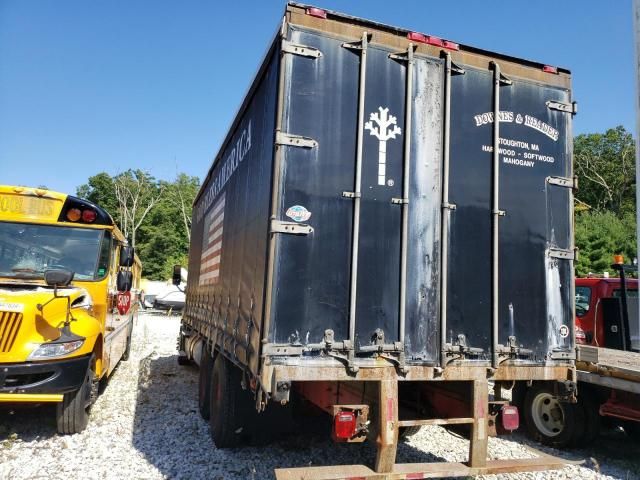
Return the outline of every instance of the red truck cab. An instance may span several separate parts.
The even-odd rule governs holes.
[[[600,347],[609,347],[605,341],[605,325],[603,311],[601,307],[602,298],[621,297],[621,282],[619,278],[612,278],[592,277],[590,278],[575,278],[576,339],[576,343]],[[626,278],[627,297],[636,299],[638,294],[638,279]]]

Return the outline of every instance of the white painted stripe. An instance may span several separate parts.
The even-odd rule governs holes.
[[[200,280],[205,280],[218,277],[220,273],[219,269],[213,271],[202,274],[201,273]]]
[[[210,232],[218,226],[224,219],[224,212],[219,216],[210,224],[209,228],[209,232]]]
[[[211,247],[204,251],[201,256],[201,260],[208,256],[214,253],[222,248],[222,240],[220,240]]]
[[[218,265],[220,262],[221,257],[222,256],[218,255],[212,259],[205,262],[201,264],[201,268],[202,270],[206,269],[211,266],[216,265]]]
[[[210,235],[209,240],[211,242],[215,240],[222,235],[223,231],[223,227],[221,225],[221,227]]]
[[[225,204],[225,197],[223,196],[221,200],[216,204],[210,214],[209,213],[210,218],[214,217],[218,213],[224,208]]]

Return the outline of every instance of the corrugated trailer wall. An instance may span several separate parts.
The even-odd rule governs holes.
[[[277,46],[273,45],[235,121],[222,149],[216,158],[195,203],[192,221],[192,238],[189,257],[189,278],[184,321],[228,353],[235,361],[248,366],[252,372],[258,372],[260,336],[263,316],[264,296],[274,142],[279,60]]]

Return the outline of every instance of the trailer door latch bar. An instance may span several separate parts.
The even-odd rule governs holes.
[[[558,177],[550,176],[546,178],[547,184],[563,187],[570,188],[576,190],[578,189],[578,178],[576,177],[571,178],[563,177]]]
[[[554,258],[566,260],[575,260],[576,256],[573,250],[554,248],[549,248],[547,251],[547,256],[550,258]]]
[[[318,58],[322,57],[322,52],[315,48],[309,47],[304,45],[296,44],[287,40],[283,40],[281,50],[283,53],[287,53],[311,58]]]
[[[361,197],[361,193],[359,192],[342,191],[342,197],[347,198],[352,198],[352,199]]]
[[[286,133],[278,131],[276,134],[276,145],[283,145],[306,148],[314,148],[318,146],[318,142],[312,138],[296,135]]]
[[[547,107],[550,109],[572,114],[573,115],[577,114],[578,109],[575,101],[570,103],[557,101],[550,101],[545,102]]]
[[[296,235],[308,235],[313,233],[314,229],[309,225],[305,224],[301,224],[293,222],[288,222],[277,220],[272,220],[271,223],[270,233],[278,233]]]

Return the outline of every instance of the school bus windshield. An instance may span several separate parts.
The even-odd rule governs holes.
[[[30,224],[0,222],[0,276],[12,278],[31,279],[42,279],[45,270],[59,268],[69,269],[75,272],[75,279],[89,281],[98,280],[104,277],[108,271],[111,236],[110,232],[101,230]]]

